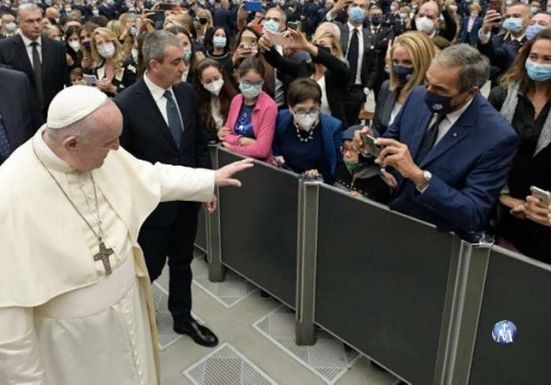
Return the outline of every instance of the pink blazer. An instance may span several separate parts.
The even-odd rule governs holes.
[[[232,133],[225,137],[224,142],[230,144],[228,149],[239,154],[261,160],[271,163],[272,151],[272,144],[274,136],[278,110],[275,102],[267,93],[262,92],[259,96],[252,112],[251,121],[256,141],[255,145],[241,146],[238,143],[239,135],[235,134],[234,127],[239,115],[243,101],[243,97],[240,93],[232,99],[225,127],[230,129]]]

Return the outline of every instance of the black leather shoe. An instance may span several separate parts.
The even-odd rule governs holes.
[[[197,344],[207,347],[215,347],[218,343],[218,339],[216,335],[208,328],[199,324],[197,321],[192,319],[191,321],[175,323],[173,328],[176,333],[181,334],[186,334],[190,336]]]

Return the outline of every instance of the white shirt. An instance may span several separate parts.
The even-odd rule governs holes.
[[[349,21],[347,25],[349,29],[349,36],[347,46],[347,57],[350,47],[350,43],[353,35],[353,31],[355,28],[358,32],[359,49],[358,53],[358,57],[357,70],[356,75],[355,84],[362,84],[361,76],[362,70],[362,65],[364,50],[364,41],[362,27],[357,27],[353,26]]]
[[[274,92],[274,98],[278,107],[283,106],[285,103],[285,96],[283,84],[278,78],[278,73],[276,68],[274,68],[275,87]],[[275,46],[275,48],[279,54],[283,56],[283,47],[281,46]]]
[[[473,98],[464,105],[464,106],[457,110],[449,113],[445,117],[440,124],[438,128],[438,134],[434,146],[436,146],[440,140],[444,137],[461,116],[464,112],[471,104],[474,98]],[[431,127],[436,118],[436,113],[431,120],[429,126],[427,127]]]
[[[326,84],[325,76],[322,76],[317,82],[320,87],[322,91],[321,96],[322,94],[321,101],[320,110],[321,112],[326,114],[331,115],[331,111],[327,97]]]
[[[167,100],[164,94],[166,90],[160,87],[150,80],[146,71],[143,77],[144,81],[160,111],[164,119],[167,126],[168,126],[167,105]],[[181,112],[178,105],[176,98],[172,89],[172,86],[167,90],[170,91],[176,103],[183,129],[184,125],[182,119]]]
[[[33,63],[32,48],[31,43],[33,43],[33,40],[28,39],[25,35],[21,33],[20,35],[24,43],[29,59],[32,68]],[[41,63],[42,63],[42,45],[41,36],[40,36],[35,40],[38,44],[37,48]]]

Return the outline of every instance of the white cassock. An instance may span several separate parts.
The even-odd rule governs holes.
[[[113,273],[107,276],[103,262],[92,259],[98,252],[98,240],[68,201],[33,153],[33,145],[40,157],[91,225],[97,230],[97,217],[91,173],[75,172],[48,148],[41,136],[42,130],[16,151],[0,168],[0,295],[0,385],[154,385],[160,383],[156,328],[149,279],[142,253],[137,243],[138,229],[159,202],[174,200],[210,201],[214,190],[214,171],[148,163],[138,160],[121,148],[110,152],[102,167],[92,171],[95,182],[105,244],[115,252],[109,258]]]

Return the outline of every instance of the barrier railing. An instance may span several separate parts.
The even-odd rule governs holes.
[[[218,190],[219,211],[205,217],[203,229],[206,243],[211,281],[223,281],[225,268],[229,268],[296,310],[296,339],[298,344],[314,344],[316,324],[410,384],[471,385],[548,383],[550,377],[546,369],[551,357],[546,348],[551,336],[547,328],[551,317],[547,297],[551,290],[551,267],[498,247],[468,244],[452,234],[436,232],[433,226],[393,211],[372,201],[350,197],[346,192],[319,182],[305,180],[295,174],[258,162],[255,167],[239,175],[243,188]],[[492,338],[492,327],[500,320],[511,320],[520,328],[518,341],[510,345],[497,344]],[[214,168],[242,158],[223,149],[213,149]]]

